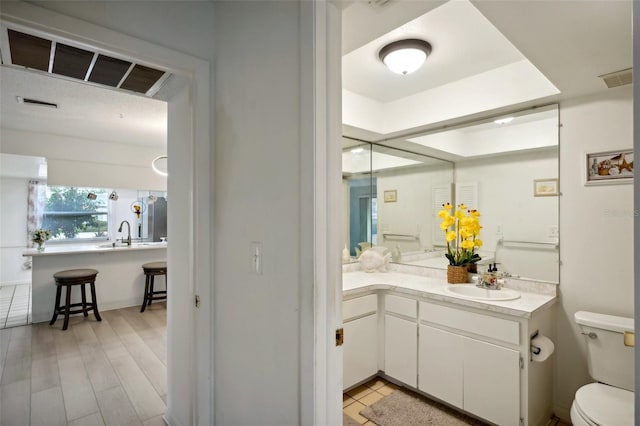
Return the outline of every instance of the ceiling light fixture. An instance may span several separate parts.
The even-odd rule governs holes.
[[[431,52],[432,48],[431,44],[426,41],[418,39],[406,39],[393,42],[385,46],[380,50],[378,55],[380,59],[392,72],[403,75],[409,74],[419,69],[425,61],[427,57]]]
[[[494,120],[494,123],[501,125],[510,123],[514,118],[515,117],[507,117],[503,118]]]
[[[164,155],[162,155],[157,157],[152,160],[152,168],[154,172],[162,176],[168,176],[167,165],[168,160],[168,156]]]

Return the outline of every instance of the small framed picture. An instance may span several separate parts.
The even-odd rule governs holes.
[[[633,183],[633,174],[634,158],[633,149],[618,150],[594,153],[587,153],[585,164],[585,185],[599,185],[612,184]]]
[[[543,196],[556,196],[559,194],[558,189],[558,178],[549,178],[547,179],[538,179],[534,180],[534,196],[538,197]]]
[[[397,200],[397,190],[385,190],[384,193],[384,201],[385,203],[390,202],[396,202]]]

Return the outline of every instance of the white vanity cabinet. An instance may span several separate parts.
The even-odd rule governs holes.
[[[344,333],[343,356],[343,388],[347,389],[378,373],[378,335],[377,294],[370,294],[365,296],[343,301],[343,323]]]
[[[384,352],[385,356],[384,367],[385,374],[413,387],[417,387],[417,347],[418,343],[417,324],[417,300],[393,295],[385,295],[385,327]]]

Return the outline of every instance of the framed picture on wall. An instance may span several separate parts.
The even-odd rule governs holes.
[[[585,185],[597,185],[614,184],[633,183],[633,177],[634,158],[633,149],[623,149],[619,150],[593,153],[587,153],[585,157]]]
[[[559,194],[558,189],[558,178],[549,178],[547,179],[538,179],[534,180],[534,196],[538,197],[541,196],[556,196]]]
[[[396,202],[397,200],[397,190],[385,190],[384,193],[384,201],[385,203],[390,202]]]

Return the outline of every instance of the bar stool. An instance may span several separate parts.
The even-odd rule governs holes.
[[[154,291],[154,278],[158,275],[164,275],[166,283],[167,269],[167,261],[160,261],[158,262],[152,262],[144,264],[142,266],[145,276],[145,292],[142,306],[140,312],[144,312],[148,304],[151,305],[154,300],[167,300],[167,291]]]
[[[59,314],[64,314],[64,321],[62,330],[66,330],[68,326],[70,314],[83,313],[84,317],[88,317],[88,311],[92,310],[97,321],[102,321],[98,310],[97,301],[95,290],[95,281],[98,271],[94,269],[73,269],[58,272],[53,275],[57,287],[56,292],[56,297],[53,316],[49,324],[53,326]],[[73,285],[80,285],[82,299],[81,303],[71,303],[71,290]],[[85,285],[89,283],[90,287],[92,302],[87,304]],[[66,287],[66,302],[64,306],[60,304],[62,286]],[[80,306],[82,309],[71,310],[71,308]]]

